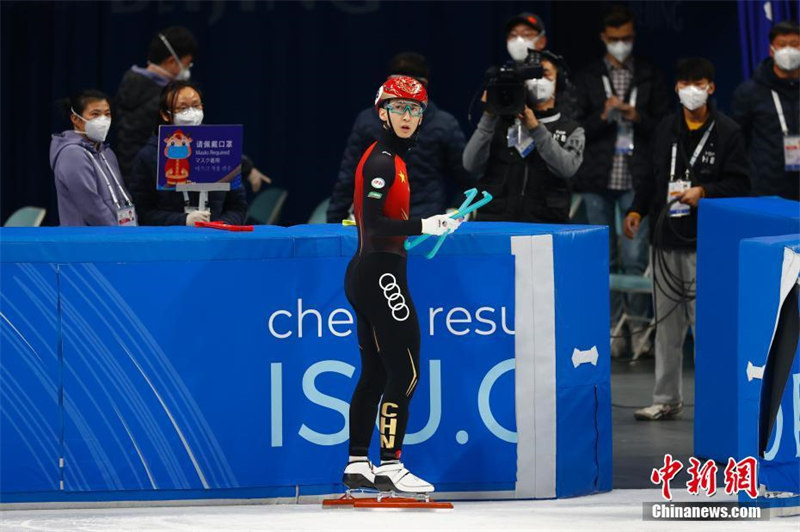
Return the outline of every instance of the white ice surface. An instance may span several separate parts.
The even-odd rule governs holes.
[[[409,530],[415,532],[426,530],[445,531],[533,530],[538,531],[644,531],[649,532],[682,530],[697,531],[800,531],[800,517],[774,518],[768,521],[701,521],[687,522],[642,520],[642,503],[661,501],[659,490],[616,490],[610,493],[567,499],[541,501],[455,502],[453,511],[435,511],[324,509],[318,504],[265,504],[232,506],[160,507],[77,509],[9,510],[0,512],[0,531],[81,531],[86,532],[105,531],[215,531],[319,530],[374,531]],[[673,494],[676,501],[709,501],[705,496],[694,497],[673,486]],[[732,501],[734,497],[717,495],[713,501]]]

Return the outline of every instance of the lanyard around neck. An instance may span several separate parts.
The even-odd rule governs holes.
[[[612,88],[611,83],[607,75],[603,75],[602,78],[605,94],[607,99],[614,95],[614,92]],[[638,94],[638,87],[634,86],[631,91],[629,99],[629,105],[635,108]]]
[[[716,122],[712,122],[699,141],[688,163],[687,171],[690,171],[694,166],[701,153],[702,153],[713,129]],[[674,181],[675,177],[676,159],[678,148],[678,142],[674,142],[672,146],[670,170],[670,179]]]
[[[772,94],[774,103],[779,119],[782,132],[784,137],[789,136],[789,132],[780,100],[778,93],[774,90],[771,90]]]
[[[87,155],[94,165],[97,170],[102,176],[109,190],[112,200],[117,208],[121,208],[123,206],[114,190],[106,173],[88,149],[84,148]],[[124,188],[111,168],[104,154],[99,154],[108,170],[117,187],[122,194],[126,206],[132,206],[133,203]]]

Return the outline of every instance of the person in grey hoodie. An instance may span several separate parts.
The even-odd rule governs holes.
[[[60,226],[100,226],[137,225],[135,211],[131,197],[123,184],[117,159],[113,151],[104,142],[111,123],[111,113],[108,98],[104,93],[94,90],[85,90],[64,101],[65,113],[74,128],[52,136],[50,151],[50,161],[57,191]]]

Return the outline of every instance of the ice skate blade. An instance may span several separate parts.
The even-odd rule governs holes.
[[[348,490],[345,494],[338,498],[330,499],[326,499],[322,501],[322,505],[323,509],[353,508],[355,503],[359,501],[377,501],[377,497],[368,495],[376,495],[378,491],[372,490],[362,490]],[[354,493],[364,494],[364,497],[354,497]]]
[[[453,505],[448,502],[440,502],[431,500],[428,494],[387,493],[381,493],[375,498],[369,498],[359,499],[354,502],[353,507],[357,509],[374,509],[431,510],[452,509]]]

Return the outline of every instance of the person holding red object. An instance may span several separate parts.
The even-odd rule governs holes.
[[[383,491],[425,494],[435,490],[432,485],[409,472],[400,460],[408,418],[408,408],[420,375],[419,355],[420,332],[416,311],[407,286],[405,240],[407,236],[423,234],[440,235],[458,228],[461,221],[442,214],[422,219],[409,217],[410,181],[404,160],[406,152],[414,143],[428,100],[425,87],[413,78],[402,76],[388,79],[380,88],[374,104],[383,126],[381,135],[364,153],[356,170],[353,206],[359,238],[357,252],[348,266],[345,278],[345,293],[355,311],[361,360],[361,374],[350,404],[350,428],[349,461],[342,480],[349,489],[373,488]],[[376,416],[379,412],[381,466],[374,468],[367,455]]]

